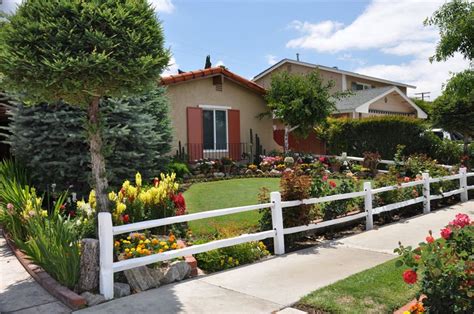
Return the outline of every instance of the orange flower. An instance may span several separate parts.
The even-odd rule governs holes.
[[[170,234],[169,239],[168,238],[169,242],[175,242],[176,238],[175,238],[174,234]]]

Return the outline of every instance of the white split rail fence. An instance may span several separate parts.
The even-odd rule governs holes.
[[[460,194],[461,203],[468,200],[468,190],[473,190],[474,186],[467,186],[467,177],[474,177],[474,172],[467,173],[465,168],[461,168],[458,174],[437,178],[431,178],[428,173],[423,173],[422,180],[409,182],[396,185],[372,189],[371,182],[364,182],[364,190],[362,191],[294,201],[281,201],[281,194],[277,192],[271,192],[270,203],[221,209],[160,219],[146,221],[118,226],[113,226],[111,214],[103,212],[98,214],[99,226],[100,256],[100,292],[107,299],[112,299],[114,295],[114,273],[162,261],[253,241],[257,241],[273,237],[275,255],[285,254],[284,235],[323,228],[328,226],[335,225],[362,218],[366,218],[366,230],[373,229],[373,215],[411,205],[423,202],[423,213],[430,213],[430,201],[458,194]],[[122,260],[117,262],[113,262],[114,250],[114,235],[116,235],[173,224],[261,209],[271,209],[273,229],[250,234],[243,234],[236,237],[212,241],[207,243],[137,258]],[[359,213],[339,218],[306,225],[288,228],[284,228],[282,209],[302,205],[307,205],[354,198],[364,197],[364,211]],[[373,208],[373,195],[403,188],[413,187],[423,185],[423,195],[413,199]],[[459,188],[440,195],[430,195],[430,184],[449,180],[459,180]]]

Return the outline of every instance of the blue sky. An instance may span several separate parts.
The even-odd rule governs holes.
[[[158,17],[163,23],[167,43],[173,54],[172,63],[164,75],[176,73],[177,69],[194,70],[204,67],[205,55],[210,54],[214,66],[223,64],[232,71],[249,79],[282,58],[294,58],[298,51],[302,61],[324,65],[406,83],[417,86],[417,90],[409,90],[409,96],[416,92],[430,91],[433,99],[440,94],[442,86],[451,75],[468,67],[468,62],[458,55],[444,63],[431,63],[427,60],[433,53],[439,37],[437,29],[422,26],[424,20],[443,4],[443,0],[275,0],[147,0],[155,7]],[[20,0],[3,0],[0,8],[11,12]]]

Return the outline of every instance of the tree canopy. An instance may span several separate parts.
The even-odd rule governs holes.
[[[429,60],[444,61],[451,57],[457,52],[461,53],[465,58],[472,61],[474,58],[474,2],[467,0],[454,0],[444,4],[429,18],[425,19],[425,25],[436,26],[439,28],[440,36],[440,40],[437,45],[435,55]]]
[[[474,137],[474,71],[469,69],[452,76],[446,85],[441,96],[434,101],[432,111],[432,118],[433,124],[452,132],[458,132],[464,135],[465,141],[465,152],[467,149],[468,137]]]

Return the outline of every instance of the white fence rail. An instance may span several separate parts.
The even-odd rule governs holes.
[[[108,299],[113,298],[114,290],[114,283],[113,274],[117,272],[179,257],[195,254],[248,242],[261,240],[273,237],[275,255],[285,254],[284,243],[284,235],[323,228],[362,218],[366,218],[366,230],[373,229],[373,215],[374,215],[419,203],[423,203],[423,213],[429,213],[431,201],[445,197],[460,194],[461,203],[468,200],[468,190],[474,189],[474,186],[467,186],[467,178],[474,176],[474,172],[467,173],[465,168],[461,168],[459,174],[438,178],[430,178],[428,173],[423,173],[422,180],[404,183],[403,184],[372,189],[371,182],[364,182],[364,190],[360,192],[355,192],[301,200],[289,201],[281,201],[281,196],[279,192],[272,192],[270,196],[270,203],[222,209],[147,221],[118,226],[112,226],[112,218],[110,213],[99,213],[100,267],[100,292]],[[113,262],[114,251],[114,241],[113,236],[121,234],[173,224],[255,210],[271,208],[273,230],[241,235],[236,237],[212,241],[207,243],[137,258]],[[364,196],[364,211],[359,213],[335,219],[284,229],[282,208],[355,198]],[[373,208],[373,195],[403,188],[413,187],[423,185],[423,192],[422,196],[408,200],[379,207]],[[449,180],[459,180],[459,188],[439,195],[430,195],[430,184]]]

